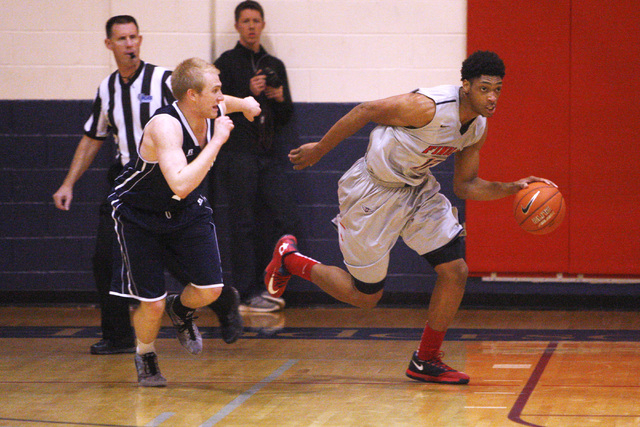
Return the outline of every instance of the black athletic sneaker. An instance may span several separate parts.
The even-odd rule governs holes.
[[[190,311],[185,317],[181,317],[176,314],[173,308],[175,300],[180,297],[178,294],[167,295],[165,311],[169,316],[177,330],[177,337],[182,345],[192,354],[199,354],[202,350],[203,346],[202,341],[202,337],[196,325],[193,323],[195,310]]]
[[[90,354],[105,355],[127,353],[135,353],[136,349],[135,344],[133,340],[129,342],[116,342],[112,340],[106,339],[101,339],[100,341],[90,346]]]
[[[240,300],[240,296],[237,290],[232,287],[233,301],[233,305],[225,315],[221,315],[216,312],[220,325],[222,337],[225,343],[230,344],[238,340],[242,334],[244,326],[242,317],[239,312]]]
[[[156,353],[151,352],[141,355],[136,353],[135,358],[135,362],[138,378],[139,385],[145,387],[166,387],[167,381],[161,374],[158,363]]]
[[[441,353],[435,358],[428,360],[422,360],[418,358],[417,350],[414,354],[406,371],[406,375],[410,378],[420,381],[448,384],[465,384],[469,383],[470,377],[466,374],[453,369],[441,361],[441,357],[445,354]]]

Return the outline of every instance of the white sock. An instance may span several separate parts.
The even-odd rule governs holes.
[[[156,352],[155,347],[155,340],[150,343],[146,344],[141,342],[140,340],[136,339],[137,344],[137,348],[136,352],[141,355],[152,352],[154,353]]]

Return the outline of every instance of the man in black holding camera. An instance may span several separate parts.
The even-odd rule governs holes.
[[[240,97],[253,96],[260,104],[263,113],[250,123],[242,114],[230,114],[235,126],[228,141],[220,151],[214,169],[215,177],[226,192],[229,208],[228,217],[231,240],[230,245],[233,283],[240,293],[242,301],[240,310],[246,312],[271,312],[283,309],[284,299],[272,297],[264,291],[262,276],[265,266],[269,262],[274,244],[281,235],[299,228],[300,221],[285,182],[284,171],[287,167],[286,150],[277,147],[275,133],[289,122],[293,114],[293,107],[284,63],[266,52],[260,44],[261,34],[265,26],[264,12],[259,2],[248,0],[240,3],[235,10],[235,26],[240,38],[234,49],[224,52],[215,63],[220,72],[220,77],[225,94]],[[272,220],[265,221],[266,216],[271,216]],[[211,190],[215,189],[212,181]]]

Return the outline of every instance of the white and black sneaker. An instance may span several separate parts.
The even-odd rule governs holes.
[[[138,385],[145,387],[166,387],[167,381],[161,374],[158,363],[156,353],[150,352],[142,355],[135,353],[135,362],[138,378]]]
[[[177,298],[179,298],[180,294],[167,295],[165,309],[177,331],[177,338],[186,350],[192,354],[199,354],[203,348],[202,337],[196,325],[193,323],[195,310],[191,310],[186,316],[182,317],[175,312],[173,307]]]
[[[241,303],[239,307],[239,311],[244,314],[249,313],[268,313],[277,311],[281,310],[281,306],[277,303],[270,300],[268,300],[261,295],[256,295]]]
[[[261,297],[266,300],[276,304],[278,305],[280,309],[284,309],[286,304],[285,300],[283,298],[270,295],[267,291],[261,293]]]

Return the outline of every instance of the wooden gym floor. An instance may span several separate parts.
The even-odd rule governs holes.
[[[246,316],[245,336],[230,346],[220,340],[215,318],[208,310],[198,312],[205,348],[200,356],[189,355],[178,343],[167,318],[157,344],[160,367],[169,384],[166,388],[138,388],[132,355],[90,356],[88,347],[99,339],[99,312],[96,307],[0,307],[0,427],[31,426],[399,426],[640,426],[640,312],[570,311],[461,310],[444,343],[445,362],[471,375],[470,385],[458,386],[418,383],[403,375],[419,340],[425,317],[425,310],[397,308],[356,309],[346,308],[290,308],[278,315]]]

